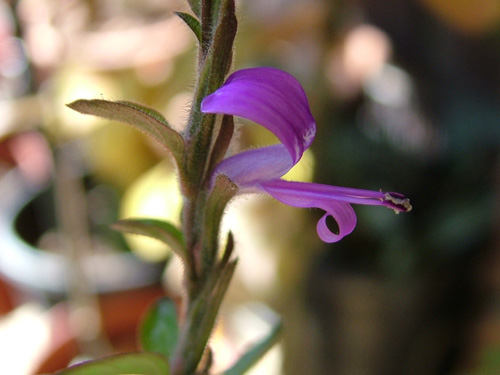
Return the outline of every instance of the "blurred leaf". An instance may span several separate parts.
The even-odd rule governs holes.
[[[179,12],[173,12],[182,19],[190,28],[194,33],[198,41],[201,43],[201,26],[199,21],[194,17],[187,13]]]
[[[174,302],[170,299],[166,298],[162,298],[157,301],[154,306],[150,309],[142,323],[140,331],[140,337],[142,348],[147,351],[160,353],[167,358],[171,356],[177,344],[179,332],[176,309]]]
[[[240,358],[233,366],[225,371],[222,375],[243,375],[247,371],[260,360],[277,341],[280,335],[282,328],[281,322],[277,323],[268,335],[244,354]]]
[[[182,232],[175,226],[165,221],[154,219],[125,219],[115,222],[110,226],[114,229],[126,233],[142,235],[156,239],[170,246],[173,251],[183,259],[185,258],[184,240]]]
[[[130,353],[107,357],[99,360],[85,362],[68,368],[55,373],[55,375],[141,375],[169,375],[170,371],[168,362],[164,357],[153,353],[144,352],[140,353]]]
[[[96,99],[91,100],[78,100],[66,105],[68,107],[81,113],[93,115],[116,121],[127,123],[154,139],[162,146],[173,154],[179,168],[183,165],[183,157],[185,145],[182,137],[178,132],[171,128],[165,119],[161,114],[154,110],[134,103],[122,101],[115,102]]]

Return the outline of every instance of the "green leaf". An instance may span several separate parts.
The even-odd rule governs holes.
[[[190,28],[194,33],[198,41],[201,43],[201,25],[199,21],[194,17],[191,15],[187,13],[181,12],[173,12],[182,19]]]
[[[222,375],[243,375],[247,371],[261,359],[268,351],[275,344],[279,337],[282,329],[282,325],[280,321],[278,324],[276,324],[268,335],[239,358],[239,360],[230,368],[225,371]]]
[[[222,159],[225,157],[234,133],[234,121],[233,116],[229,115],[223,115],[221,122],[220,129],[211,151],[209,169],[208,168],[210,174]]]
[[[216,178],[207,201],[205,210],[203,238],[202,265],[202,272],[206,273],[212,270],[214,262],[216,262],[219,243],[220,229],[222,219],[227,205],[236,194],[239,188],[226,176],[220,173]]]
[[[214,29],[214,24],[215,24],[212,11],[214,1],[218,0],[201,0],[201,18],[200,16],[201,23],[201,39],[202,41],[200,46],[203,58],[205,57],[210,46],[212,38],[212,33]]]
[[[170,246],[172,250],[184,260],[186,255],[183,234],[177,227],[165,221],[154,219],[124,219],[116,222],[111,225],[111,228],[126,233],[142,235],[156,239]]]
[[[168,362],[165,358],[155,353],[142,352],[140,353],[129,353],[112,356],[93,361],[84,362],[60,371],[53,375],[144,375],[169,375],[170,371]]]
[[[222,0],[212,0],[211,13],[212,11],[212,19],[216,22],[217,22],[222,12],[220,11]],[[233,3],[234,5],[234,0],[229,0]]]
[[[233,52],[232,54],[234,40],[237,30],[237,19],[235,13],[235,5],[234,0],[219,0],[217,3],[218,21],[215,27],[212,38],[209,55],[206,59],[212,59],[213,67],[216,71],[221,72],[224,76],[229,72],[232,62]]]
[[[234,239],[233,235],[231,231],[229,231],[226,244],[224,249],[220,263],[222,267],[225,267],[230,260],[234,249]]]
[[[177,344],[179,332],[176,309],[174,302],[170,299],[166,298],[160,298],[151,308],[142,322],[140,330],[140,338],[143,349],[147,351],[160,353],[167,358],[171,356]]]
[[[199,17],[201,14],[201,6],[200,1],[202,0],[188,0],[188,2],[192,11],[195,12],[193,13]]]
[[[183,165],[183,157],[185,146],[183,138],[178,132],[171,128],[167,122],[161,114],[154,110],[131,102],[119,101],[116,102],[96,99],[91,100],[78,100],[66,105],[70,108],[81,113],[93,115],[111,120],[123,122],[131,125],[138,130],[144,133],[155,140],[173,155],[180,169]]]

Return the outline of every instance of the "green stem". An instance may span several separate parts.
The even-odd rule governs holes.
[[[216,121],[216,116],[212,114],[202,114],[201,109],[201,103],[204,98],[219,88],[223,83],[232,63],[232,49],[237,27],[237,21],[235,15],[234,0],[224,0],[219,7],[220,13],[210,46],[206,56],[200,68],[188,124],[188,132],[186,136],[187,148],[186,152],[187,158],[184,171],[187,179],[186,193],[194,195],[196,191],[203,187],[206,177]],[[202,33],[206,26],[202,24]]]
[[[220,263],[214,268],[203,289],[198,295],[196,299],[192,300],[188,307],[187,318],[179,339],[179,344],[176,351],[171,359],[171,369],[172,375],[189,375],[194,374],[205,351],[208,340],[212,332],[218,313],[219,309],[232,277],[237,263],[236,261],[231,261],[227,263]]]
[[[185,162],[180,170],[184,200],[182,223],[187,252],[187,258],[185,272],[186,294],[184,303],[185,307],[179,342],[171,361],[172,375],[191,375],[196,371],[202,358],[216,319],[221,303],[233,274],[236,263],[224,258],[224,262],[217,261],[219,245],[218,235],[221,219],[225,205],[234,194],[234,188],[229,183],[223,184],[221,195],[213,195],[214,187],[209,191],[209,175],[214,162],[221,157],[212,148],[222,146],[227,148],[228,140],[219,133],[226,131],[232,135],[232,126],[225,121],[228,130],[221,126],[217,136],[216,131],[216,115],[201,113],[201,103],[204,98],[219,88],[223,83],[232,63],[232,49],[237,27],[234,0],[201,0],[201,20],[202,40],[200,44],[200,64],[196,86],[185,138],[186,146]],[[219,141],[214,143],[216,136]]]
[[[202,34],[201,41],[202,39],[201,48],[203,58],[207,53],[209,49],[211,40],[212,28],[213,17],[212,10],[212,0],[202,0],[201,18],[202,28]]]

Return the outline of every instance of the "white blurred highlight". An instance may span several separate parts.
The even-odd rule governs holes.
[[[341,45],[334,50],[330,56],[330,63],[328,64],[326,74],[334,91],[337,95],[350,97],[359,94],[362,86],[365,81],[377,74],[390,57],[392,48],[389,37],[381,30],[372,25],[366,24],[361,24],[350,30],[345,36]]]

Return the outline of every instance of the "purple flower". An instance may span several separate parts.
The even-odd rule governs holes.
[[[317,224],[318,235],[325,242],[336,242],[352,232],[356,224],[356,216],[351,204],[380,205],[388,207],[398,212],[405,212],[411,209],[410,201],[398,193],[388,193],[332,186],[320,184],[288,181],[281,179],[301,158],[304,152],[312,143],[316,130],[316,123],[310,111],[306,95],[299,82],[292,76],[278,69],[261,67],[237,71],[230,76],[223,86],[203,100],[201,108],[203,112],[238,116],[254,121],[274,133],[281,143],[274,145],[242,152],[225,159],[216,166],[212,178],[223,173],[239,187],[239,193],[259,192],[268,194],[287,205],[306,208],[314,207],[327,211]],[[327,216],[333,217],[338,225],[338,233],[334,233],[327,227]]]

